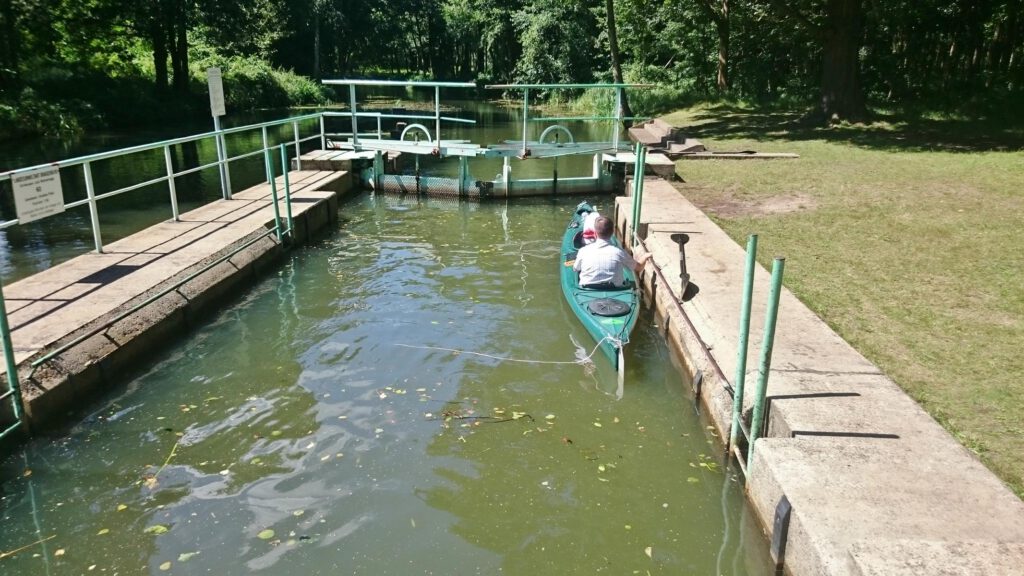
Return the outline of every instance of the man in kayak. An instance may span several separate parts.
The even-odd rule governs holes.
[[[635,259],[622,249],[609,243],[614,230],[612,222],[609,218],[602,216],[595,220],[594,227],[597,238],[593,243],[583,246],[577,253],[573,268],[579,275],[579,285],[584,288],[601,289],[615,289],[623,287],[625,283],[623,271],[626,266],[638,274],[651,257],[650,253],[642,254]]]

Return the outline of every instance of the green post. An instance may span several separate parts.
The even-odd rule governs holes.
[[[291,240],[294,240],[295,232],[293,225],[293,221],[291,199],[287,152],[285,144],[281,144],[280,149],[281,161],[284,180],[285,192],[285,201],[288,233]]]
[[[635,158],[634,167],[634,177],[632,185],[632,190],[631,197],[632,201],[631,220],[630,225],[633,233],[630,236],[630,246],[635,244],[636,231],[639,212],[639,195],[640,195],[638,174],[641,167],[640,163],[642,146],[639,142],[634,147],[634,154]]]
[[[8,394],[10,394],[15,423],[1,433],[0,437],[4,436],[20,424],[23,411],[21,393],[13,347],[3,291],[2,279],[0,282],[0,337],[2,341],[4,357],[8,383]]]
[[[764,423],[766,392],[770,368],[782,281],[785,259],[777,256],[773,263],[771,287],[766,315],[759,370],[747,456],[747,474],[749,478],[752,463],[755,444]]]
[[[747,237],[746,259],[739,331],[739,338],[737,354],[737,366],[734,381],[734,395],[732,413],[732,421],[728,451],[730,447],[736,446],[741,429],[741,424],[747,355],[752,294],[758,235],[752,234]]]
[[[278,198],[273,163],[269,149],[264,148],[265,162],[266,170],[271,188],[272,200],[274,213],[275,227],[277,238],[279,242],[283,242],[280,219],[280,210],[278,204]]]

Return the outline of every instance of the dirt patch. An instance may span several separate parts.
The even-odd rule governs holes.
[[[816,209],[817,204],[813,198],[801,195],[774,196],[768,199],[753,201],[744,201],[733,198],[726,198],[714,200],[703,204],[700,208],[712,215],[724,218],[759,216],[790,213]]]

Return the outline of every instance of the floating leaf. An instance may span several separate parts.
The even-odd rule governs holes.
[[[198,550],[197,552],[189,552],[180,554],[178,558],[178,562],[186,562],[195,556],[199,554]]]
[[[274,430],[271,432],[271,436],[280,436],[282,435],[282,431],[278,430]]]
[[[160,563],[159,569],[162,571],[166,571],[170,570],[172,564],[171,561],[167,561],[161,564]]]
[[[302,516],[304,514],[304,510],[296,510],[291,514],[296,517]]]
[[[628,524],[627,523],[624,527],[627,531],[632,529],[632,526]]]
[[[158,483],[155,476],[151,476],[144,479],[142,483],[144,487],[151,489],[155,489]]]
[[[23,473],[23,477],[30,477],[32,474],[33,473],[31,469],[25,469],[25,470]]]
[[[546,420],[553,420],[555,419],[555,415],[553,414],[547,414],[545,417]]]
[[[128,508],[127,505],[121,504],[119,504],[116,508],[117,511],[122,511],[127,509]]]
[[[257,457],[255,458],[253,458],[250,462],[251,464],[256,465],[260,464],[262,462],[261,458]]]
[[[687,478],[687,482],[693,484],[699,483],[699,479],[691,476]]]
[[[650,558],[654,558],[653,557],[652,555],[653,551],[652,547],[649,546],[644,549],[645,554]]]
[[[605,472],[606,468],[605,465],[599,465],[598,467],[598,471],[601,472]]]
[[[169,531],[169,527],[159,524],[158,524],[145,528],[144,533],[158,535],[163,534]]]
[[[66,551],[62,548],[55,551],[54,555],[58,557],[64,555]]]
[[[599,428],[603,426],[602,425],[600,422],[594,422],[594,426]]]
[[[520,419],[526,415],[526,413],[524,412],[515,412],[515,410],[512,414],[512,420],[516,420]]]
[[[111,531],[107,528],[103,528],[98,531],[97,535],[104,535],[110,532]]]
[[[275,535],[274,530],[270,529],[265,529],[257,534],[257,537],[262,540],[268,540],[272,539]]]

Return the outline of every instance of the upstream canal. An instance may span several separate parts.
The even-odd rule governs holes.
[[[563,301],[558,286],[558,237],[577,199],[468,203],[363,195],[342,203],[338,230],[288,256],[287,261],[182,342],[170,342],[161,360],[97,404],[71,429],[49,438],[38,438],[2,462],[0,570],[4,575],[169,573],[210,574],[769,574],[766,544],[743,501],[740,481],[720,464],[721,445],[705,429],[650,314],[643,318],[628,349],[625,393],[617,400],[615,376],[605,358],[578,364],[595,346]],[[610,212],[611,198],[591,199]]]

